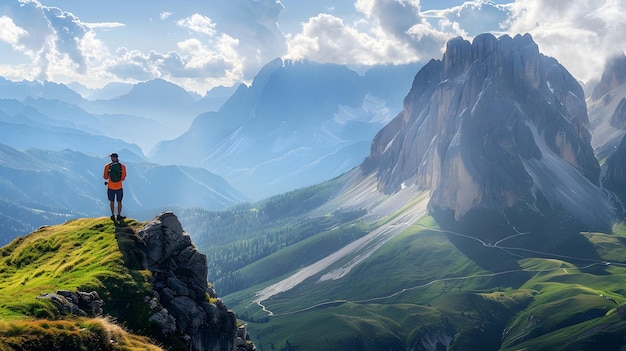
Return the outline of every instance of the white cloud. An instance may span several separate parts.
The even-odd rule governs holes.
[[[125,24],[118,22],[101,22],[97,23],[82,23],[86,26],[92,29],[101,28],[112,28],[123,27],[126,25]]]
[[[521,1],[517,0],[512,6],[513,15],[508,24],[510,33],[530,33],[539,46],[540,51],[545,54],[556,58],[577,78],[584,81],[600,77],[603,69],[605,58],[618,50],[622,52],[626,46],[626,39],[623,35],[626,31],[626,4],[620,0],[574,1],[558,0]]]
[[[418,0],[357,0],[354,7],[364,16],[352,23],[346,23],[341,19],[328,14],[321,14],[311,18],[303,24],[301,32],[288,38],[288,52],[285,58],[299,59],[305,58],[321,62],[344,64],[361,64],[368,65],[392,63],[399,64],[441,57],[441,51],[449,35],[434,28],[420,16]]]
[[[0,40],[8,43],[15,46],[19,43],[21,37],[27,35],[27,31],[14,24],[12,19],[6,16],[0,16]]]
[[[356,27],[345,25],[342,20],[328,14],[322,14],[310,19],[303,26],[302,32],[296,35],[288,40],[289,51],[285,58],[292,59],[307,59],[319,62],[345,64],[356,63],[355,58],[358,58],[358,62],[365,65],[372,65],[383,61],[399,63],[407,62],[407,57],[411,57],[410,48],[397,39],[377,29],[369,33],[360,32]]]
[[[249,82],[268,61],[280,57],[344,64],[362,64],[403,63],[440,58],[446,41],[451,37],[462,36],[469,40],[482,32],[517,34],[530,33],[543,53],[556,58],[580,80],[599,78],[607,53],[625,48],[623,33],[626,29],[624,2],[620,0],[575,1],[557,0],[520,0],[503,6],[487,0],[472,0],[448,9],[421,11],[419,0],[353,0],[351,4],[332,5],[330,0],[317,5],[297,3],[290,5],[315,15],[305,17],[297,31],[287,34],[280,32],[278,24],[290,11],[278,0],[233,0],[226,2],[208,2],[199,7],[186,2],[176,6],[162,1],[163,7],[174,7],[176,11],[156,12],[161,20],[158,24],[147,23],[152,13],[128,23],[109,21],[117,18],[112,14],[108,21],[86,23],[72,13],[55,7],[44,6],[37,0],[12,0],[2,6],[0,17],[0,40],[20,56],[0,68],[0,75],[19,80],[37,78],[69,82],[78,81],[90,87],[105,85],[106,80],[122,80],[130,82],[158,77],[184,83],[186,87],[202,93],[216,84],[230,85],[240,80]],[[146,35],[138,39],[132,36],[137,33],[155,34],[156,40]],[[315,13],[316,7],[329,13]]]
[[[196,13],[189,17],[177,21],[177,25],[187,28],[195,32],[211,36],[215,35],[216,33],[215,27],[216,25],[210,18]]]
[[[430,10],[422,12],[421,15],[435,27],[442,32],[451,35],[459,35],[470,38],[486,32],[490,32],[496,34],[503,30],[503,23],[507,21],[511,13],[510,5],[500,5],[487,0],[473,0],[465,2],[461,5],[441,10]]]

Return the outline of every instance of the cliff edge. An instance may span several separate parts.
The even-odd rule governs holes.
[[[124,350],[129,348],[151,350],[233,351],[256,350],[248,339],[246,327],[237,325],[236,315],[226,307],[207,281],[206,257],[197,250],[173,212],[164,212],[147,223],[140,223],[130,219],[116,224],[106,218],[80,219],[55,226],[43,227],[28,235],[18,238],[0,250],[0,350],[100,349],[105,350]]]

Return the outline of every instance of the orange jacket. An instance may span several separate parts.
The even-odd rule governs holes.
[[[109,189],[116,190],[122,189],[122,182],[125,180],[126,176],[126,169],[125,165],[120,163],[121,167],[121,180],[117,182],[113,182],[109,181],[108,182],[107,186]],[[103,178],[108,180],[109,176],[109,171],[110,163],[109,163],[105,165],[104,170]]]

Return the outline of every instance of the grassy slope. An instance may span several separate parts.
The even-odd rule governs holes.
[[[151,293],[148,281],[149,272],[138,270],[141,253],[137,248],[134,232],[129,226],[137,225],[136,221],[128,220],[125,225],[116,228],[108,218],[93,219],[81,219],[56,226],[44,227],[29,235],[18,238],[0,250],[0,350],[49,350],[53,349],[74,350],[102,349],[117,350],[159,350],[147,338],[128,333],[107,319],[97,318],[80,318],[72,316],[61,316],[58,311],[50,302],[37,298],[44,293],[52,293],[58,290],[83,291],[97,291],[105,303],[103,307],[106,315],[110,315],[130,329],[141,333],[147,325],[148,308],[142,298]]]
[[[427,218],[418,225],[414,225],[379,250],[338,282],[317,282],[313,280],[262,303],[276,315],[269,317],[254,302],[254,293],[271,282],[223,297],[227,303],[248,320],[250,332],[260,350],[288,347],[292,350],[334,350],[397,349],[413,346],[415,342],[436,336],[445,341],[446,332],[455,338],[451,350],[479,349],[483,350],[512,349],[582,349],[585,343],[614,341],[615,334],[626,332],[626,322],[620,320],[615,312],[616,306],[626,303],[626,288],[622,287],[626,274],[626,267],[619,265],[606,265],[601,261],[626,262],[626,250],[623,226],[616,227],[616,234],[588,233],[581,234],[593,245],[598,256],[594,263],[517,251],[506,251],[488,247],[441,232],[431,218]],[[290,250],[280,250],[265,260],[245,268],[249,273],[268,268],[267,262],[294,262],[288,258],[306,254],[295,247]],[[292,274],[300,267],[293,265]],[[314,236],[310,241],[323,240]],[[576,339],[571,335],[584,335]]]

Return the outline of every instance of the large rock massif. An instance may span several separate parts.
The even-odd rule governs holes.
[[[471,43],[459,37],[449,41],[442,60],[432,60],[420,70],[404,103],[404,110],[388,125],[378,133],[372,143],[371,153],[361,167],[367,174],[376,172],[379,190],[390,193],[412,184],[432,191],[429,207],[432,214],[444,225],[472,224],[477,230],[510,234],[518,230],[533,230],[555,219],[560,225],[571,224],[589,229],[607,229],[613,217],[613,206],[599,187],[600,167],[593,151],[584,94],[580,85],[555,59],[542,55],[530,35],[497,38],[490,34],[478,35]]]

